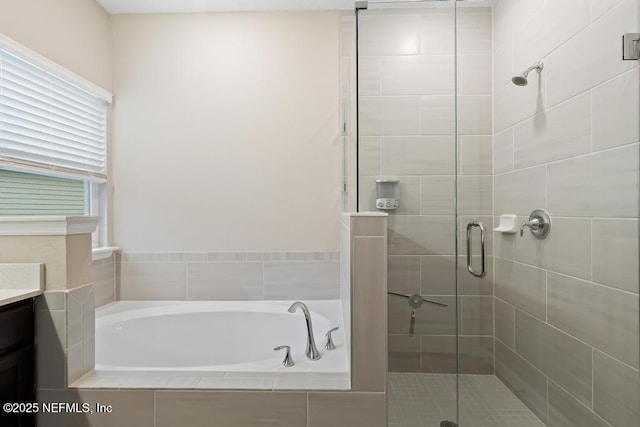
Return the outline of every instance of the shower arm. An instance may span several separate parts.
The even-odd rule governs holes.
[[[531,71],[535,70],[539,73],[543,70],[544,66],[543,62],[539,61],[528,68],[521,74],[527,76]]]

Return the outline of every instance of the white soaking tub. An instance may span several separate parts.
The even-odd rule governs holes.
[[[287,310],[293,301],[192,301],[184,302],[122,301],[111,303],[96,310],[96,344],[95,353],[96,371],[117,371],[130,376],[134,371],[148,374],[154,372],[188,372],[194,375],[208,376],[229,373],[246,373],[258,377],[260,372],[272,377],[277,373],[321,373],[346,375],[349,371],[347,352],[345,347],[340,300],[324,301],[309,300],[304,302],[310,310],[316,344],[323,356],[319,361],[311,361],[304,355],[307,339],[306,324],[302,310],[291,314]],[[290,345],[295,366],[286,368],[281,364],[285,351],[274,351],[273,347]],[[327,331],[337,325],[341,328],[332,334],[337,348],[331,352],[325,349]]]

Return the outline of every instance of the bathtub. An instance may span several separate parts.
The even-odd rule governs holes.
[[[316,343],[323,357],[317,361],[309,361],[304,354],[307,340],[305,319],[301,311],[291,314],[287,310],[293,301],[198,301],[176,302],[140,301],[118,301],[96,309],[95,359],[96,371],[115,371],[127,374],[158,372],[188,372],[205,376],[217,373],[277,374],[310,373],[347,374],[350,370],[345,346],[340,301],[304,301],[311,313]],[[289,344],[295,364],[292,368],[282,366],[284,351],[275,352],[273,347]],[[332,334],[337,348],[332,351],[325,350],[326,332],[337,325],[341,328]]]

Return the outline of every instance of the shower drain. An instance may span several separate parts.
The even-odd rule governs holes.
[[[457,425],[456,423],[451,421],[448,421],[444,420],[446,421],[441,421],[440,426],[441,427],[457,427]]]

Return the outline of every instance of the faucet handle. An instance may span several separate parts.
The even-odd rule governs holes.
[[[336,348],[332,338],[332,332],[336,331],[340,328],[339,327],[335,327],[331,329],[326,333],[327,341],[327,342],[325,346],[325,349],[330,350],[335,350]]]
[[[529,227],[533,236],[537,239],[543,239],[549,234],[551,227],[551,219],[549,214],[546,210],[542,209],[535,209],[530,215],[527,221],[521,224],[520,231],[520,236],[522,237],[524,233],[524,228]]]
[[[520,236],[522,237],[524,233],[524,228],[527,227],[531,228],[531,230],[536,231],[540,228],[542,224],[540,220],[538,218],[534,218],[522,223],[520,229]]]
[[[279,346],[274,348],[274,351],[285,350],[286,350],[286,352],[284,360],[282,361],[282,365],[286,367],[291,367],[295,365],[295,364],[291,356],[290,346],[284,345],[283,346]]]

